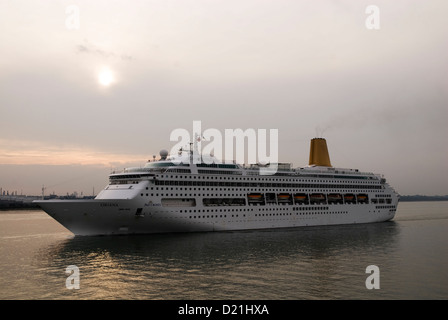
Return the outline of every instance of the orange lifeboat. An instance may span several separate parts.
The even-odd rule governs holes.
[[[328,194],[328,201],[331,202],[342,202],[342,196],[339,194]]]
[[[326,198],[324,194],[311,194],[310,197],[310,202],[313,203],[317,203],[326,202]]]
[[[347,194],[345,195],[344,196],[344,200],[347,202],[355,202],[355,196],[352,194]]]
[[[279,204],[280,202],[283,203],[287,203],[291,201],[291,195],[289,194],[278,194],[277,197]]]
[[[263,198],[262,194],[248,194],[247,197],[248,197],[248,201],[251,202],[262,202],[263,200]]]
[[[363,194],[359,194],[358,196],[357,194],[357,198],[358,202],[367,202],[368,200],[368,199],[367,195]]]
[[[322,194],[312,194],[311,197],[313,200],[325,200],[325,196]]]

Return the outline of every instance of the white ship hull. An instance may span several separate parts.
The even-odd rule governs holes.
[[[36,201],[47,213],[75,235],[96,235],[141,234],[179,232],[202,232],[299,227],[308,226],[372,223],[387,221],[393,219],[396,205],[382,206],[387,208],[377,209],[377,205],[365,204],[334,204],[304,205],[290,206],[284,205],[262,206],[244,206],[221,208],[209,213],[205,207],[192,209],[189,207],[163,207],[156,204],[144,205],[141,211],[134,205],[132,200],[94,200],[56,200]],[[226,210],[222,213],[218,210]]]
[[[146,234],[151,233],[186,232],[199,232],[301,227],[306,226],[372,223],[392,220],[395,214],[399,199],[398,195],[381,176],[352,169],[339,169],[331,167],[325,145],[323,162],[322,155],[317,154],[317,164],[310,167],[293,169],[284,163],[274,175],[262,175],[258,169],[252,166],[248,168],[234,164],[194,163],[192,157],[179,161],[164,158],[159,161],[150,162],[143,168],[132,168],[120,173],[110,175],[110,184],[93,200],[49,200],[35,201],[52,217],[76,235]],[[312,147],[312,154],[317,150]]]

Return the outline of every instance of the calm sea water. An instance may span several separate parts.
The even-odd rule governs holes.
[[[448,202],[401,202],[394,221],[375,224],[301,228],[284,230],[104,237],[75,237],[42,211],[0,211],[0,299],[179,299],[283,300],[318,299],[448,299]],[[66,287],[66,268],[72,265],[79,267],[80,288],[71,290]],[[370,264],[379,268],[378,289],[366,289],[366,279],[371,275],[365,271]]]

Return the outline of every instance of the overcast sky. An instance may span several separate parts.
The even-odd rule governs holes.
[[[0,0],[0,188],[25,194],[40,194],[42,185],[47,187],[46,193],[96,193],[107,184],[109,171],[132,165],[142,165],[160,150],[171,148],[170,133],[177,128],[192,130],[193,120],[201,121],[203,129],[279,129],[279,160],[298,166],[307,165],[310,139],[317,136],[326,138],[333,166],[384,174],[400,194],[448,194],[448,30],[446,22],[448,2],[432,0],[364,1],[360,0],[320,1],[290,0],[232,0],[74,1]],[[365,10],[371,4],[379,9],[379,29],[368,29],[365,22],[372,16]]]

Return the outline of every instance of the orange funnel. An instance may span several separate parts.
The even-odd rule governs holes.
[[[331,167],[330,159],[326,142],[326,140],[322,138],[314,138],[311,140],[310,151],[309,165]]]

